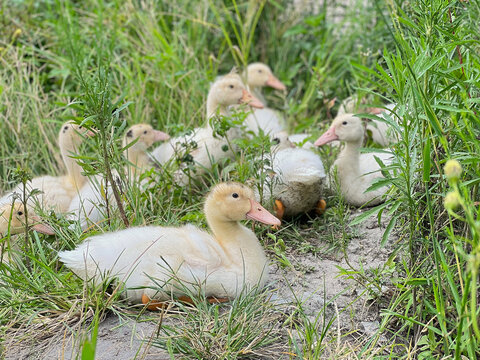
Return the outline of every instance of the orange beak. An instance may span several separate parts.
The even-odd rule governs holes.
[[[281,91],[285,91],[286,90],[286,86],[277,78],[272,74],[271,74],[265,84],[265,85]]]
[[[268,225],[274,225],[278,226],[281,225],[281,221],[269,212],[256,201],[249,198],[251,205],[251,209],[246,215],[247,219],[255,220]]]
[[[42,224],[42,220],[39,217],[31,215],[30,218],[37,223],[30,227],[35,231],[48,235],[55,235],[55,233],[51,227],[43,223]]]
[[[331,126],[328,130],[315,141],[314,145],[317,146],[321,146],[326,144],[332,141],[337,140],[338,140],[338,136],[335,133],[335,127],[333,126]]]
[[[157,130],[153,130],[154,136],[154,142],[162,141],[166,141],[170,139],[170,137],[167,133]]]
[[[265,107],[264,106],[262,102],[246,90],[244,88],[242,97],[239,102],[241,104],[247,104],[252,107],[261,109]]]
[[[373,108],[368,108],[367,107],[366,112],[373,114],[380,114],[385,110],[381,108],[371,107]]]

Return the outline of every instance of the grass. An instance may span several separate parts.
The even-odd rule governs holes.
[[[287,86],[287,94],[266,90],[268,105],[283,112],[291,132],[321,133],[337,112],[339,100],[329,109],[328,102],[355,94],[374,106],[394,102],[399,120],[387,118],[400,140],[391,148],[395,161],[383,169],[386,184],[391,186],[386,203],[359,215],[336,194],[327,198],[330,207],[324,217],[302,216],[291,220],[278,232],[255,228],[272,261],[287,277],[279,281],[292,305],[267,301],[268,295],[246,294],[228,306],[208,306],[200,300],[195,308],[178,305],[178,314],[167,315],[152,343],[163,348],[174,358],[237,358],[241,357],[403,359],[478,358],[480,337],[477,281],[479,276],[478,211],[480,173],[479,67],[479,2],[454,0],[365,2],[353,0],[350,7],[324,0],[314,11],[294,12],[291,0],[261,1],[155,2],[12,0],[0,12],[0,194],[14,186],[21,176],[65,173],[55,140],[62,122],[73,119],[99,130],[99,136],[86,147],[81,158],[85,173],[111,177],[112,170],[123,174],[125,164],[119,140],[127,126],[145,121],[175,137],[205,123],[205,101],[210,83],[219,75],[254,61],[265,61]],[[213,169],[206,177],[184,188],[176,185],[173,178],[177,163],[144,174],[150,185],[146,192],[128,181],[116,202],[124,205],[123,210],[112,210],[112,220],[87,233],[68,230],[68,221],[56,214],[44,214],[60,234],[54,238],[32,233],[1,241],[8,245],[10,261],[0,263],[0,342],[11,345],[11,340],[48,338],[69,328],[83,345],[76,357],[95,358],[96,328],[104,314],[138,314],[140,310],[125,303],[109,283],[91,289],[64,268],[57,258],[57,251],[71,248],[96,232],[146,224],[176,225],[188,222],[206,226],[200,204],[209,185],[228,178],[262,186],[261,166],[252,161],[260,152],[268,152],[268,140],[259,137],[238,143],[240,150],[235,161]],[[393,248],[386,264],[372,271],[351,262],[338,271],[369,295],[369,305],[378,308],[379,331],[369,338],[342,325],[346,315],[359,309],[352,305],[335,311],[334,299],[324,299],[325,306],[310,314],[300,293],[304,287],[295,283],[297,274],[307,282],[318,275],[315,271],[327,258],[349,253],[349,245],[362,236],[359,226],[368,216],[376,216],[385,223],[378,244]],[[443,169],[448,159],[458,159],[463,169],[457,179],[446,179]],[[332,164],[336,151],[318,149],[327,168]],[[444,199],[450,191],[459,204],[445,207]],[[332,8],[344,11],[342,19],[331,15]],[[224,119],[221,125],[228,128],[236,119]],[[303,259],[315,259],[314,266]],[[318,295],[327,291],[320,286]]]

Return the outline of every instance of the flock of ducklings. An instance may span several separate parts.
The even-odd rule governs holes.
[[[243,103],[251,109],[242,129],[233,127],[227,131],[226,138],[232,139],[262,132],[270,135],[274,143],[270,175],[263,198],[275,200],[275,217],[256,200],[259,194],[243,184],[232,182],[216,184],[205,199],[204,211],[211,233],[192,225],[177,227],[148,226],[131,228],[89,237],[74,250],[59,252],[59,259],[78,276],[88,281],[97,282],[116,277],[124,286],[124,295],[130,302],[147,304],[152,309],[171,297],[182,298],[188,290],[200,285],[207,297],[213,301],[235,298],[245,286],[264,286],[268,273],[266,255],[254,232],[241,224],[241,220],[249,219],[276,227],[280,225],[282,217],[312,210],[322,211],[325,205],[321,195],[330,185],[321,160],[310,142],[302,141],[302,146],[296,146],[285,130],[285,123],[277,112],[266,107],[261,91],[265,85],[281,91],[287,89],[272,73],[269,67],[258,62],[248,66],[245,76],[249,86],[245,86],[240,75],[231,73],[217,79],[211,86],[207,99],[207,120],[220,115],[229,116],[231,111]],[[105,218],[100,205],[103,200],[98,184],[103,180],[99,177],[87,178],[71,154],[77,154],[82,141],[94,133],[72,122],[66,122],[59,132],[59,146],[67,171],[65,176],[45,176],[34,178],[27,184],[28,190],[38,189],[37,195],[28,198],[25,209],[21,199],[22,185],[16,187],[0,198],[0,237],[25,231],[25,210],[29,211],[29,225],[32,230],[48,234],[55,234],[34,212],[35,205],[64,214],[83,230]],[[346,143],[331,169],[336,176],[341,194],[350,205],[361,206],[375,205],[382,201],[386,188],[366,192],[376,178],[381,177],[375,156],[388,163],[384,153],[359,154],[364,141],[365,127],[361,119],[353,114],[352,101],[346,101],[328,130],[314,142],[314,147],[337,141]],[[174,138],[145,124],[134,125],[126,131],[122,144],[127,145],[134,142],[126,151],[129,167],[128,171],[134,179],[157,163],[166,164],[186,141],[194,141],[198,146],[190,153],[196,168],[195,176],[201,176],[215,163],[226,157],[233,157],[236,149],[224,146],[232,143],[214,136],[210,121],[205,127],[197,128],[188,136]],[[383,122],[368,125],[382,146],[392,142]],[[179,171],[175,179],[181,184],[185,182],[184,172]],[[153,144],[160,141],[164,142],[152,151],[147,151]],[[366,110],[382,115],[379,109]],[[309,138],[308,134],[299,138]]]

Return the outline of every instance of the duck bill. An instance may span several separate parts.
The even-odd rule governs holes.
[[[335,133],[335,128],[332,126],[322,135],[315,141],[314,145],[317,146],[321,146],[326,144],[332,141],[338,140],[338,137]]]
[[[371,114],[381,114],[384,110],[385,109],[374,107],[369,107],[371,108],[367,108],[366,111]]]
[[[277,226],[281,225],[281,221],[269,212],[263,207],[262,208],[261,204],[254,200],[250,199],[251,206],[251,210],[246,214],[247,219],[255,220],[268,225],[277,225]]]
[[[275,89],[277,90],[284,91],[286,90],[286,86],[277,78],[273,75],[270,75],[268,79],[265,84],[265,85]]]
[[[244,88],[242,97],[239,102],[241,104],[247,104],[252,107],[261,109],[265,107],[264,106],[262,102],[246,90]]]
[[[36,216],[30,216],[30,219],[37,223],[33,225],[32,224],[31,229],[37,232],[42,233],[48,235],[55,235],[55,233],[51,227],[41,222],[42,220]]]
[[[166,141],[170,139],[170,137],[167,133],[157,130],[153,130],[154,134],[154,141],[157,142],[162,141]]]

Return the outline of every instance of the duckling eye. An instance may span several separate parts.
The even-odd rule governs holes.
[[[64,129],[64,131],[68,130],[68,126],[65,126]]]
[[[272,143],[276,145],[280,143],[280,139],[278,138],[274,138],[272,141]]]
[[[342,124],[343,125],[347,125],[348,124],[347,121],[343,121]]]
[[[236,193],[233,193],[232,196],[233,198],[237,198],[240,196]]]
[[[23,214],[23,212],[22,211],[18,211],[17,214],[17,215],[22,216]]]
[[[146,130],[142,133],[147,134],[147,130]]]
[[[229,85],[229,88],[232,89],[234,88],[234,85]]]
[[[84,126],[79,126],[79,129],[82,129],[83,127]]]
[[[260,69],[257,71],[260,73],[262,73],[262,70]]]

